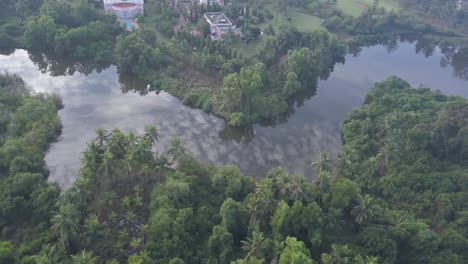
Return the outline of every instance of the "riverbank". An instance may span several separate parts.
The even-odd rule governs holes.
[[[321,5],[304,9],[308,16],[323,16],[322,25],[330,31],[303,30],[285,26],[307,22],[293,19],[296,8],[286,12],[276,12],[282,18],[278,23],[273,14],[276,5],[259,6],[255,13],[239,10],[226,13],[238,18],[238,23],[262,28],[264,34],[254,35],[244,39],[227,39],[222,42],[212,41],[208,35],[192,35],[190,29],[201,27],[203,20],[186,22],[181,31],[175,33],[169,24],[180,18],[175,9],[149,1],[146,16],[139,19],[140,30],[129,33],[113,28],[113,32],[103,42],[94,38],[103,28],[101,24],[110,18],[91,5],[71,5],[74,16],[81,13],[83,9],[97,13],[96,21],[74,21],[79,24],[64,35],[61,29],[74,20],[64,22],[60,15],[52,10],[59,8],[50,2],[47,11],[42,10],[39,17],[26,20],[20,47],[43,50],[73,58],[91,58],[98,64],[116,63],[121,73],[130,73],[147,81],[150,86],[138,89],[140,93],[164,90],[178,98],[185,104],[222,117],[232,126],[244,126],[260,122],[276,122],[284,118],[296,102],[293,98],[315,94],[317,80],[327,78],[336,63],[342,62],[345,52],[344,41],[353,49],[388,42],[403,32],[448,40],[452,43],[463,42],[449,32],[439,31],[403,15],[395,15],[375,6],[367,9],[365,15],[352,17],[339,13],[333,6]],[[127,44],[118,49],[113,47],[127,38]],[[81,34],[88,37],[79,40],[75,37]],[[44,43],[40,46],[28,45],[32,43]],[[49,35],[41,34],[46,28]],[[336,32],[336,36],[332,36],[329,32]],[[317,43],[323,43],[324,50]],[[11,27],[3,24],[4,29]],[[239,51],[249,49],[247,53]],[[257,22],[257,17],[264,17]],[[164,19],[165,23],[157,24]]]
[[[140,133],[145,126],[155,124],[166,137],[161,139],[162,150],[169,146],[169,139],[177,135],[182,137],[189,152],[201,162],[216,165],[237,164],[246,175],[265,175],[270,168],[280,166],[296,174],[311,174],[310,161],[318,159],[321,151],[327,151],[334,157],[341,147],[341,127],[349,112],[363,103],[365,95],[373,85],[391,75],[400,76],[416,87],[421,85],[440,90],[445,94],[468,97],[466,87],[468,60],[463,59],[468,52],[448,49],[430,45],[426,41],[392,42],[370,47],[364,47],[346,56],[345,63],[336,65],[328,80],[319,80],[316,94],[299,96],[288,113],[275,123],[264,123],[238,128],[228,126],[224,120],[199,110],[185,106],[177,99],[162,90],[158,95],[154,92],[140,94],[138,90],[146,89],[147,83],[130,76],[118,75],[115,65],[98,71],[88,70],[89,65],[82,63],[78,65],[62,64],[56,61],[31,61],[39,56],[30,56],[27,51],[19,50],[8,56],[0,55],[0,70],[18,74],[37,92],[55,92],[63,98],[64,108],[59,113],[63,126],[62,138],[53,145],[45,158],[51,171],[50,180],[58,182],[62,186],[71,186],[81,165],[80,153],[86,148],[86,143],[94,137],[94,131],[100,127],[110,130],[115,127]]]

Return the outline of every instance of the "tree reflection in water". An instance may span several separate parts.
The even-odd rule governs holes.
[[[51,54],[40,53],[32,52],[28,52],[30,60],[37,66],[41,73],[47,73],[53,76],[72,76],[77,72],[81,74],[88,75],[95,71],[99,73],[108,68],[109,68],[110,64],[101,65],[97,64],[91,59],[80,59],[67,57],[63,57]]]

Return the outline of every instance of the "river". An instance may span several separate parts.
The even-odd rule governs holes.
[[[344,64],[336,65],[335,69],[328,80],[320,81],[316,95],[297,106],[286,122],[271,126],[255,125],[249,128],[237,129],[227,127],[223,120],[199,110],[182,105],[179,100],[166,93],[141,95],[131,92],[123,93],[116,68],[111,66],[98,72],[75,67],[85,74],[69,68],[63,69],[53,63],[45,65],[33,62],[27,51],[18,50],[8,55],[0,55],[0,70],[18,74],[37,92],[52,92],[61,95],[65,107],[59,113],[63,126],[62,135],[58,142],[53,144],[46,156],[46,161],[51,172],[49,179],[64,188],[72,185],[81,165],[81,156],[87,144],[95,135],[95,129],[101,127],[107,129],[119,128],[125,131],[142,132],[143,128],[150,124],[156,124],[162,133],[161,148],[165,148],[172,137],[179,136],[183,138],[191,154],[202,162],[218,165],[237,164],[244,173],[260,177],[265,176],[271,168],[281,166],[291,172],[312,177],[310,164],[324,150],[335,156],[341,147],[341,130],[343,122],[350,111],[362,104],[366,94],[372,87],[374,83],[382,80],[391,75],[396,75],[416,86],[422,85],[441,90],[444,94],[468,96],[468,70],[466,56],[460,55],[450,57],[448,61],[438,48],[421,51],[417,43],[397,42],[390,46],[379,45],[363,48],[359,55],[348,55]]]

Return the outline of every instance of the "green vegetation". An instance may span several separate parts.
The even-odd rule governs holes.
[[[123,29],[113,16],[104,14],[102,10],[85,1],[61,1],[57,0],[41,1],[25,0],[17,1],[7,0],[4,13],[5,21],[1,22],[0,32],[1,48],[26,48],[35,51],[46,52],[61,56],[93,58],[97,64],[107,64],[113,62],[113,51],[117,35],[122,33]]]
[[[40,251],[42,246],[50,239],[48,223],[51,218],[50,212],[56,209],[55,204],[60,193],[59,187],[47,183],[48,172],[44,160],[44,154],[47,150],[50,143],[58,137],[61,131],[61,126],[57,111],[62,107],[60,98],[43,94],[31,95],[25,83],[18,76],[1,74],[0,79],[0,213],[0,263],[16,263],[20,256],[34,255]]]
[[[415,89],[394,76],[379,84],[369,93],[363,106],[351,112],[343,128],[343,149],[335,161],[324,152],[312,165],[316,177],[314,182],[277,168],[260,180],[242,175],[236,166],[218,168],[199,164],[191,158],[181,138],[173,138],[165,152],[160,148],[158,128],[149,125],[141,135],[99,129],[83,155],[83,166],[73,187],[61,192],[55,184],[48,183],[44,154],[60,134],[61,126],[57,112],[62,106],[60,98],[52,95],[30,93],[25,83],[15,75],[1,74],[0,80],[0,263],[40,264],[45,263],[128,263],[132,264],[187,263],[231,264],[302,263],[344,264],[399,263],[468,263],[468,212],[465,204],[468,192],[468,100],[446,96],[425,88]],[[401,2],[419,15],[399,10],[397,1],[328,1],[314,0],[274,1],[270,3],[240,1],[223,7],[210,5],[173,6],[171,1],[146,1],[147,15],[138,18],[139,28],[127,33],[113,16],[103,13],[98,3],[84,0],[6,0],[0,14],[0,48],[23,48],[69,58],[86,58],[102,65],[114,62],[120,73],[139,77],[150,83],[149,91],[166,90],[187,104],[221,116],[236,127],[267,119],[274,120],[286,112],[294,95],[315,93],[317,81],[328,77],[336,63],[343,62],[347,49],[346,44],[322,28],[350,37],[350,44],[366,44],[402,33],[456,37],[453,32],[430,25],[418,16],[429,15],[462,29],[466,24],[466,12],[449,1],[427,0]],[[201,17],[204,12],[223,10],[242,30],[228,32],[220,41],[212,41],[209,28]],[[438,43],[446,58],[441,62],[453,66],[456,74],[466,79],[466,50]],[[65,71],[51,66],[52,74],[71,74],[77,69],[89,74],[95,67],[81,67],[64,63]],[[30,55],[42,67],[49,68],[53,56]],[[416,51],[431,54],[436,46],[420,40]],[[175,29],[180,13],[189,21]]]
[[[375,1],[373,0],[337,0],[337,8],[343,12],[344,13],[353,16],[358,16],[360,15],[373,5]],[[400,9],[400,5],[399,0],[381,0],[383,1],[379,1],[379,2],[386,10],[391,11],[397,11]]]
[[[463,98],[446,96],[425,88],[414,89],[402,80],[392,77],[376,85],[368,95],[363,106],[350,113],[343,129],[344,146],[337,159],[333,160],[325,153],[311,165],[315,172],[315,181],[275,168],[262,180],[242,175],[234,165],[218,168],[199,164],[191,158],[181,138],[173,138],[166,151],[161,150],[159,129],[149,125],[141,135],[99,129],[83,155],[83,166],[73,187],[61,192],[55,184],[48,183],[44,154],[60,134],[61,126],[57,112],[62,106],[60,98],[52,95],[30,93],[25,83],[15,75],[1,74],[0,80],[0,263],[40,264],[45,263],[127,263],[131,264],[188,263],[231,264],[302,263],[342,264],[401,263],[468,263],[468,212],[465,203],[468,193],[468,101]],[[138,18],[139,28],[126,33],[113,16],[102,13],[97,4],[80,0],[60,1],[6,0],[0,14],[0,48],[25,48],[67,57],[92,59],[99,64],[114,62],[121,73],[134,75],[150,82],[150,91],[163,89],[180,98],[184,103],[221,116],[235,127],[266,119],[273,120],[288,110],[287,100],[300,93],[314,94],[318,79],[328,77],[335,64],[344,60],[348,47],[327,31],[319,29],[318,17],[324,18],[323,27],[352,37],[351,43],[365,44],[386,38],[389,34],[410,33],[455,36],[450,32],[434,27],[403,11],[389,11],[397,2],[343,1],[298,0],[267,3],[241,1],[225,7],[192,5],[188,11],[181,6],[175,9],[169,1],[146,1],[148,15]],[[404,5],[459,26],[466,26],[465,11],[461,10],[452,18],[453,5],[434,0],[418,1],[403,1]],[[203,12],[223,10],[242,28],[240,33],[230,32],[219,42],[211,40],[209,27],[200,19]],[[449,54],[443,63],[452,65],[459,76],[466,77],[466,48],[458,49],[441,44],[442,53]],[[191,14],[188,22],[175,32],[174,27],[179,12]],[[416,45],[417,51],[430,55],[436,47],[423,41]],[[30,55],[36,60],[48,66],[48,57]],[[359,2],[370,6],[361,11],[353,8]],[[66,67],[66,73],[72,73],[76,67]],[[239,51],[255,46],[255,50]],[[82,70],[89,73],[95,68]]]
[[[236,2],[224,6],[191,4],[174,6],[170,0],[150,0],[145,3],[146,15],[138,17],[138,27],[131,32],[125,31],[112,15],[104,14],[99,3],[79,0],[60,1],[56,0],[41,1],[25,0],[17,2],[8,0],[0,28],[0,38],[3,48],[25,48],[39,53],[45,52],[48,56],[33,56],[40,66],[49,65],[49,57],[59,57],[91,60],[98,70],[111,63],[115,63],[120,73],[135,76],[148,82],[150,90],[139,90],[143,94],[152,91],[164,90],[181,99],[184,103],[215,114],[227,120],[232,126],[241,126],[266,120],[275,121],[288,112],[293,97],[299,94],[314,95],[317,79],[327,78],[336,63],[343,62],[346,51],[345,43],[326,31],[322,27],[346,37],[353,36],[347,40],[353,46],[357,46],[380,42],[401,33],[429,34],[433,36],[456,37],[453,33],[432,26],[408,13],[394,11],[397,5],[394,1],[336,1],[306,0],[262,2]],[[225,34],[220,41],[212,41],[209,25],[203,20],[203,13],[211,11],[224,11],[240,30],[236,29]],[[358,6],[362,2],[367,6],[358,16],[351,16],[339,9]],[[78,70],[87,73],[94,71],[92,67],[79,67],[72,64],[65,69],[71,72]],[[136,87],[125,87],[125,89],[141,89]]]
[[[303,263],[347,263],[351,264],[372,263],[467,263],[468,236],[466,206],[468,163],[468,101],[463,98],[446,96],[425,88],[413,89],[403,80],[393,77],[377,84],[367,97],[363,106],[351,112],[343,128],[344,146],[337,159],[333,160],[325,153],[311,165],[317,177],[313,183],[302,176],[289,174],[281,168],[274,169],[262,180],[240,175],[238,167],[230,166],[218,168],[202,165],[190,158],[181,138],[172,139],[166,152],[160,151],[160,134],[155,126],[148,126],[142,135],[125,134],[116,128],[110,132],[99,129],[83,155],[83,167],[74,185],[61,194],[55,185],[47,183],[47,173],[43,159],[49,143],[58,136],[61,126],[56,112],[61,106],[60,99],[49,95],[30,95],[24,83],[17,76],[1,75],[0,82],[2,120],[0,152],[1,176],[0,181],[1,211],[0,260],[5,263],[127,263],[131,264],[176,263]],[[245,69],[236,78],[252,75]],[[288,79],[302,79],[299,75]]]
[[[401,0],[403,7],[414,11],[418,15],[424,18],[425,20],[443,27],[447,27],[453,29],[463,32],[466,37],[468,22],[468,9],[465,1],[454,1],[432,0]]]

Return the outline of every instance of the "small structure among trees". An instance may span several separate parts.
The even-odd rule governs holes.
[[[219,40],[223,34],[235,28],[235,27],[229,19],[224,13],[220,12],[208,12],[204,14],[205,21],[206,20],[210,26],[211,36],[213,40]]]
[[[133,24],[133,19],[138,15],[144,13],[144,0],[103,0],[104,5],[104,9],[106,12],[115,14],[117,17],[117,19],[125,25],[127,29],[131,29]]]

